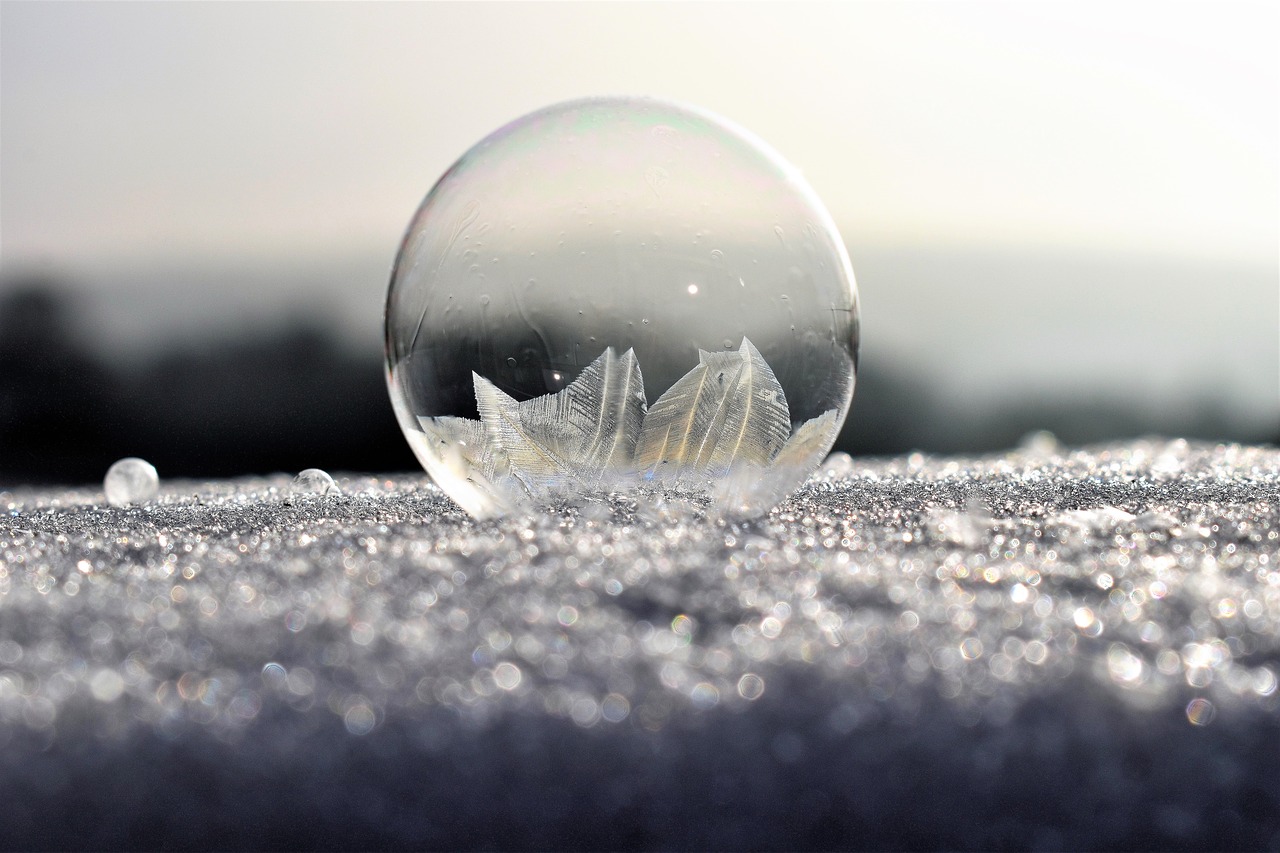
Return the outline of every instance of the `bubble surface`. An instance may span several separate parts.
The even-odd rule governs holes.
[[[701,110],[651,99],[605,98],[560,103],[510,123],[471,148],[434,186],[408,227],[392,274],[386,317],[388,382],[400,424],[422,465],[451,497],[476,518],[502,515],[530,505],[575,502],[608,491],[640,492],[655,482],[685,488],[693,499],[729,514],[750,516],[768,510],[814,471],[834,442],[853,393],[859,335],[858,296],[847,254],[831,219],[798,172],[753,135]]]
[[[104,490],[107,501],[110,505],[119,507],[155,499],[159,490],[159,478],[156,469],[147,461],[133,456],[119,460],[111,465],[104,478]]]

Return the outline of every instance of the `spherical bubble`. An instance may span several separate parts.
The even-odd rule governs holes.
[[[340,490],[332,476],[322,469],[310,468],[302,471],[293,478],[291,485],[293,493],[302,495],[311,494],[323,495],[338,494]]]
[[[104,491],[108,503],[113,506],[126,506],[130,504],[143,502],[156,498],[159,488],[159,479],[156,469],[143,459],[128,457],[119,460],[111,465],[104,478]]]
[[[469,150],[431,189],[404,236],[388,292],[386,319],[388,382],[397,417],[420,462],[445,491],[474,517],[492,517],[530,506],[614,490],[687,494],[732,516],[764,513],[802,483],[823,461],[846,414],[853,390],[859,334],[859,300],[845,249],[831,219],[798,172],[755,136],[704,111],[651,99],[601,98],[557,104],[502,127]]]

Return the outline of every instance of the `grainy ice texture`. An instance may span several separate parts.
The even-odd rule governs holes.
[[[726,525],[676,496],[639,506],[629,499],[498,522],[473,523],[422,478],[339,478],[342,495],[295,495],[287,479],[163,484],[159,499],[138,508],[109,508],[95,492],[0,491],[0,847],[866,848],[1252,848],[1280,846],[1280,658],[1280,451],[1153,441],[1067,451],[1041,439],[1008,456],[973,459],[832,460],[791,500],[759,522]]]

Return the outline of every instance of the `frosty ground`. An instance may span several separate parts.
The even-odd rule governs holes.
[[[869,848],[1280,848],[1280,565],[1280,450],[1157,440],[1066,450],[1044,437],[1002,457],[854,460],[838,453],[797,495],[760,521],[728,524],[677,498],[639,504],[628,498],[496,522],[473,523],[423,477],[339,477],[342,495],[294,495],[286,478],[164,484],[156,502],[112,509],[94,491],[0,490],[0,847]]]

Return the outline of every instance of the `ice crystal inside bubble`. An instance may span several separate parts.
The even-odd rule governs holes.
[[[114,506],[124,506],[153,499],[159,492],[159,479],[156,469],[143,459],[128,457],[119,460],[111,465],[104,478],[104,491],[108,503]]]
[[[554,501],[588,499],[603,492],[678,489],[728,514],[751,515],[769,510],[814,471],[836,437],[853,393],[858,339],[858,302],[849,261],[831,220],[797,172],[752,135],[704,112],[655,100],[612,98],[568,102],[531,114],[495,132],[467,152],[436,184],[411,222],[398,255],[388,296],[386,323],[389,388],[399,421],[421,463],[441,487],[471,514],[483,518]]]

